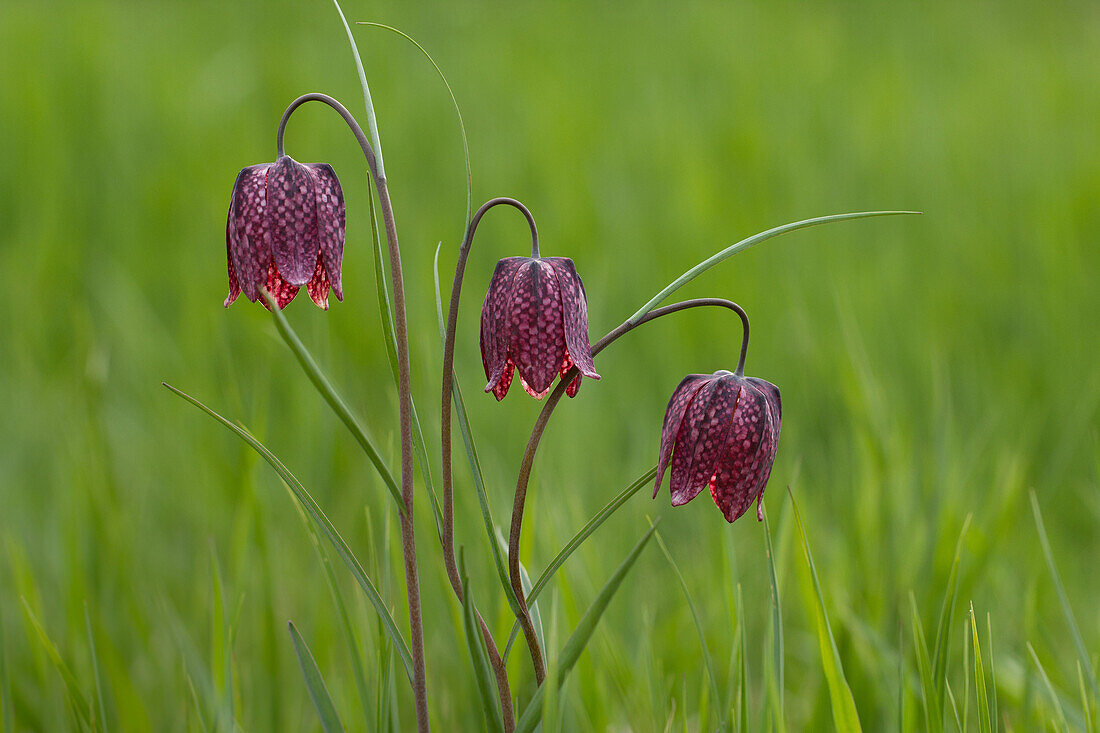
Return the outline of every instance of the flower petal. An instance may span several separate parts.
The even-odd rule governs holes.
[[[719,462],[710,483],[712,497],[728,521],[732,522],[743,514],[758,496],[757,488],[764,467],[765,445],[769,430],[769,407],[765,394],[751,384],[745,383],[732,420],[732,427],[725,442]]]
[[[511,299],[516,274],[520,266],[531,259],[520,257],[513,257],[500,260],[497,264],[482,307],[481,318],[480,344],[485,372],[488,383],[484,391],[497,393],[496,389],[506,370],[509,344],[508,309]],[[506,394],[511,378],[509,371],[508,384],[505,384],[501,393],[497,395],[498,401]]]
[[[491,390],[498,402],[502,400],[506,395],[514,376],[515,368],[514,364],[511,359],[507,359],[506,364],[498,380]]]
[[[667,406],[663,424],[654,494],[655,499],[673,451],[674,445],[679,432],[682,419],[686,410],[698,391],[712,377],[702,374],[692,374],[684,378],[674,391]]]
[[[541,399],[553,383],[566,350],[561,300],[556,275],[549,264],[536,259],[522,266],[516,276],[509,313],[511,333],[509,355],[515,363],[523,384],[532,396]]]
[[[276,265],[274,259],[270,259],[264,287],[270,293],[277,303],[278,307],[282,309],[291,302],[298,293],[299,287],[291,284],[283,278]],[[267,300],[260,300],[267,307]]]
[[[310,164],[306,166],[313,177],[315,186],[316,210],[320,252],[328,280],[338,300],[342,301],[342,283],[341,272],[345,233],[345,210],[342,189],[333,168],[327,164]]]
[[[544,259],[553,269],[557,277],[563,312],[566,345],[570,355],[584,376],[597,380],[601,377],[595,370],[589,340],[589,330],[586,295],[582,282],[571,259],[562,257],[552,257]]]
[[[264,285],[271,254],[270,235],[267,229],[266,214],[266,173],[271,164],[261,164],[242,169],[238,175],[233,188],[230,207],[230,218],[229,243],[230,257],[243,293],[250,301],[255,302],[259,296],[259,288]]]
[[[702,388],[686,411],[672,460],[670,486],[673,507],[686,504],[707,486],[715,471],[733,424],[731,418],[735,414],[742,388],[741,381],[731,375],[715,379]]]
[[[226,235],[227,261],[229,285],[229,292],[223,304],[227,308],[236,300],[241,291],[239,282],[233,262],[230,243],[231,237],[230,232],[233,224],[232,209],[231,205],[227,216]]]
[[[268,169],[267,184],[267,221],[271,236],[271,248],[275,263],[281,276],[292,285],[299,286],[306,284],[313,274],[318,248],[317,208],[314,181],[309,169],[284,155]]]
[[[330,284],[326,274],[326,270],[323,261],[322,257],[319,253],[317,260],[316,267],[313,275],[307,284],[307,291],[310,297],[315,303],[319,307],[324,310],[328,310],[328,295]]]

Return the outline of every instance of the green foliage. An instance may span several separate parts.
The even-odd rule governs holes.
[[[292,622],[288,622],[288,629],[297,658],[311,699],[317,711],[324,733],[330,733],[343,732],[344,728],[339,719],[333,702],[314,658],[306,643]]]

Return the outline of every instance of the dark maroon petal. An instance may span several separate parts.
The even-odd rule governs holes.
[[[233,223],[231,206],[227,215],[226,234],[227,264],[228,268],[229,292],[223,304],[227,308],[236,300],[241,291],[238,278],[234,267],[230,244],[230,232]]]
[[[776,427],[778,433],[778,427],[782,414],[780,391],[776,385],[761,379],[753,377],[749,377],[745,380],[751,384],[762,392],[767,400],[776,421]]]
[[[288,156],[283,156],[268,169],[267,184],[267,220],[271,238],[271,248],[275,263],[281,276],[292,285],[299,286],[306,284],[313,274],[319,248],[316,203],[314,180],[308,168],[298,163]]]
[[[491,390],[498,402],[502,400],[506,395],[513,380],[515,370],[515,366],[511,359],[507,359],[505,366],[501,374],[496,383]]]
[[[311,164],[306,166],[312,174],[315,185],[317,224],[320,250],[327,278],[338,300],[342,301],[342,284],[341,271],[345,232],[345,214],[344,201],[341,187],[333,168],[327,164]]]
[[[587,305],[586,296],[582,282],[571,259],[559,257],[551,257],[543,260],[551,265],[557,277],[563,312],[566,346],[573,361],[584,376],[597,380],[601,377],[595,370],[589,342]]]
[[[715,472],[710,482],[710,489],[715,502],[730,523],[742,515],[759,495],[758,488],[763,471],[770,428],[770,408],[764,393],[746,381],[743,386],[736,410],[732,418],[732,425]]]
[[[290,303],[298,293],[299,287],[291,284],[282,277],[275,263],[274,259],[270,260],[265,280],[265,289],[270,293],[277,303],[280,310]],[[266,299],[261,301],[267,307]]]
[[[270,234],[267,229],[266,216],[266,173],[271,164],[262,164],[241,169],[234,185],[231,201],[229,241],[230,257],[242,291],[249,300],[255,302],[259,296],[259,290],[265,284],[268,266],[271,259]]]
[[[708,375],[694,374],[684,378],[674,391],[667,406],[663,424],[659,455],[659,460],[653,497],[656,497],[662,480],[673,452],[673,448],[678,434],[684,413],[698,391],[712,377]]]
[[[571,398],[575,397],[579,390],[582,377],[579,373],[570,381],[566,391],[567,396]],[[574,366],[572,359],[567,351],[559,370],[560,376],[563,380]]]
[[[672,460],[670,486],[673,506],[679,506],[687,503],[706,487],[714,473],[732,425],[731,417],[735,414],[741,389],[740,381],[731,375],[711,381],[697,394],[685,414]]]
[[[317,259],[316,267],[313,275],[307,284],[307,292],[316,305],[324,310],[328,310],[328,295],[330,284],[327,277],[325,267],[320,253]]]
[[[508,354],[515,363],[523,386],[532,396],[541,399],[552,386],[565,352],[564,330],[561,303],[557,279],[552,268],[542,260],[531,260],[520,268],[516,276],[508,317],[511,333]]]
[[[531,262],[530,258],[512,257],[499,260],[490,282],[481,313],[480,343],[485,373],[488,383],[484,391],[494,391],[506,368],[510,338],[508,323],[508,309],[511,299],[516,274],[523,262]],[[502,399],[507,390],[506,385],[497,400]]]

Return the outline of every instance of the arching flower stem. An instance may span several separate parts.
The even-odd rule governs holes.
[[[418,731],[428,731],[429,725],[421,605],[413,519],[413,466],[410,367],[406,310],[400,252],[394,215],[385,177],[380,170],[374,151],[365,133],[348,110],[334,98],[320,93],[309,93],[296,98],[286,109],[278,127],[276,144],[278,157],[284,155],[284,131],[289,118],[298,107],[309,101],[319,101],[329,106],[342,117],[361,146],[378,194],[388,244],[395,311],[395,331],[398,361],[398,383],[400,414],[401,472],[403,509],[400,513],[401,530],[414,669],[413,685]]]
[[[509,536],[509,571],[513,589],[519,599],[522,613],[518,616],[536,668],[536,676],[540,683],[545,675],[542,656],[524,597],[519,570],[520,537],[527,490],[536,452],[549,419],[571,380],[575,377],[578,370],[574,368],[561,378],[546,401],[535,423],[524,453],[518,477]],[[592,355],[595,356],[624,335],[640,325],[670,314],[691,308],[709,306],[722,307],[732,310],[740,317],[743,327],[743,336],[737,374],[742,374],[748,345],[749,325],[747,314],[741,306],[729,300],[717,298],[699,298],[652,309],[637,318],[632,317],[610,332],[592,346]]]

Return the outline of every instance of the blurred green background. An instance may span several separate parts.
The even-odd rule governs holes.
[[[419,39],[448,74],[468,125],[475,202],[507,194],[527,202],[539,222],[544,254],[573,256],[588,290],[592,340],[610,330],[683,270],[734,240],[787,221],[848,210],[909,208],[925,216],[840,223],[793,234],[736,256],[679,293],[735,298],[753,318],[747,373],[778,383],[784,396],[784,430],[766,499],[776,540],[786,647],[786,717],[794,731],[833,725],[812,612],[798,576],[805,563],[785,490],[789,484],[804,517],[838,647],[865,730],[898,727],[898,631],[903,626],[904,727],[924,728],[907,598],[911,590],[931,637],[964,517],[974,514],[963,548],[948,680],[962,711],[964,611],[991,616],[1001,721],[1023,731],[1058,717],[1025,644],[1032,643],[1074,726],[1083,718],[1075,648],[1039,545],[1027,493],[1034,488],[1088,650],[1099,651],[1100,395],[1100,249],[1100,6],[1093,2],[553,4],[347,2],[348,19],[391,23]],[[280,481],[241,441],[159,386],[164,379],[250,427],[304,481],[369,569],[406,627],[400,552],[390,498],[351,438],[313,391],[261,307],[242,301],[225,311],[224,212],[237,170],[273,158],[275,127],[286,103],[307,90],[331,93],[358,115],[364,109],[349,47],[329,2],[6,2],[0,15],[0,423],[0,607],[4,716],[18,731],[73,728],[63,684],[23,605],[41,622],[88,699],[96,693],[85,607],[96,647],[109,728],[200,731],[226,703],[226,647],[214,575],[220,575],[232,631],[233,714],[243,730],[318,728],[285,627],[292,618],[313,650],[347,724],[363,718],[336,612],[307,535]],[[741,329],[727,313],[696,311],[643,327],[598,358],[602,379],[559,408],[542,444],[528,505],[523,562],[536,574],[592,513],[655,462],[664,404],[683,374],[733,367]],[[381,29],[355,29],[372,88],[405,259],[415,394],[438,476],[440,350],[432,286],[432,254],[441,239],[443,280],[449,283],[466,205],[460,139],[450,102],[434,71],[408,42]],[[656,502],[643,489],[560,570],[540,607],[556,649],[654,514],[686,578],[724,685],[734,640],[736,585],[744,592],[752,720],[766,722],[764,674],[771,606],[763,527],[748,516],[730,527],[706,497],[671,511],[665,490]],[[697,636],[672,568],[651,546],[612,603],[561,697],[563,729],[707,729],[715,724]],[[377,317],[365,171],[355,141],[332,112],[312,104],[294,116],[286,150],[299,160],[331,162],[342,179],[348,210],[343,301],[322,314],[302,294],[287,315],[397,468],[396,404]],[[476,314],[495,259],[527,251],[527,233],[515,213],[492,213],[481,227],[467,277],[456,355],[497,521],[506,525],[519,459],[539,406],[516,389],[501,405],[483,394]],[[446,583],[422,482],[418,479],[418,533],[433,721],[440,730],[481,727],[459,614]],[[496,581],[461,444],[456,457],[457,530],[483,612],[502,639],[512,622]],[[375,684],[376,622],[342,567],[337,567],[367,659],[367,676]],[[522,704],[534,689],[523,643],[512,652],[509,672]],[[400,724],[412,724],[410,698],[397,679]]]

